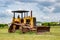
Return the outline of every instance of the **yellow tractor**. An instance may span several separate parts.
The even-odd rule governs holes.
[[[18,29],[22,30],[23,33],[27,31],[31,30],[35,27],[33,26],[36,26],[36,18],[34,17],[32,17],[32,10],[30,13],[30,17],[28,14],[29,11],[23,10],[18,10],[16,11],[12,11],[14,15],[13,14],[13,19],[11,24],[8,30],[8,32],[13,33],[11,32],[16,32],[14,31]],[[18,18],[15,18],[16,15],[14,14],[18,14],[17,13],[21,14],[16,17]]]
[[[17,29],[21,30],[23,34],[24,33],[30,31],[36,31],[37,33],[44,32],[49,32],[50,30],[50,26],[42,26],[44,25],[40,26],[37,26],[36,23],[36,17],[33,17],[32,15],[32,11],[30,11],[30,16],[29,13],[28,15],[29,11],[23,10],[18,10],[16,11],[12,11],[14,15],[13,14],[13,19],[11,24],[8,30],[9,33],[15,32]],[[21,14],[17,16],[17,19],[16,16],[15,18],[16,14]]]

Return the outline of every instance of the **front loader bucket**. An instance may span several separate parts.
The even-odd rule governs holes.
[[[37,27],[37,31],[38,35],[40,33],[46,32],[50,32],[50,27]]]

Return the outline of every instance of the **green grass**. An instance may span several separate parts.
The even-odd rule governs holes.
[[[53,26],[55,27],[51,27],[50,32],[43,33],[39,35],[38,35],[33,32],[32,34],[31,32],[29,33],[23,34],[19,31],[18,30],[14,33],[8,33],[8,28],[3,28],[1,29],[0,27],[0,40],[60,40],[60,26]]]

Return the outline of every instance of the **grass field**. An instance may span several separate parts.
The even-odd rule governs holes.
[[[0,40],[60,40],[60,26],[53,26],[55,27],[51,27],[50,32],[43,33],[39,35],[35,34],[36,33],[31,33],[21,34],[21,32],[17,31],[14,33],[8,33],[8,28],[3,28],[1,29],[0,27]]]

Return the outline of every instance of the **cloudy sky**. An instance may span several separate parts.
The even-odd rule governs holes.
[[[20,9],[25,10],[30,10],[28,11],[32,10],[33,12],[33,16],[37,18],[37,21],[45,22],[49,22],[54,21],[52,22],[56,21],[55,22],[60,20],[60,0],[0,0],[0,23],[10,23],[12,19],[13,14],[12,13],[11,11],[14,10],[22,10]]]

